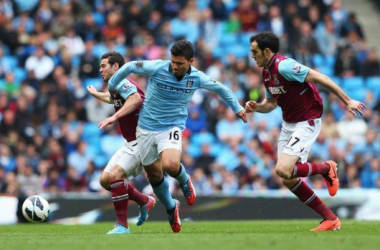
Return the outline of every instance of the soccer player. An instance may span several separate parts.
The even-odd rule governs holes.
[[[139,205],[140,213],[137,224],[138,226],[143,224],[148,216],[148,212],[156,203],[155,198],[143,194],[133,187],[127,180],[140,174],[143,169],[140,161],[136,138],[136,131],[137,123],[141,106],[145,97],[143,91],[138,88],[132,80],[128,79],[122,79],[110,89],[109,87],[109,92],[99,92],[91,85],[87,87],[90,94],[104,102],[114,104],[115,112],[112,116],[105,119],[98,124],[99,128],[102,129],[118,120],[122,135],[126,140],[124,146],[117,150],[108,163],[100,178],[100,184],[107,190],[111,191],[112,195],[112,199],[117,217],[117,221],[115,227],[107,233],[109,234],[129,234],[130,230],[128,226],[127,219],[128,200],[130,199],[134,201]],[[117,52],[107,52],[101,57],[100,72],[103,79],[107,84],[112,75],[124,64],[124,58]]]
[[[231,90],[192,66],[194,51],[193,46],[189,41],[179,40],[171,48],[171,60],[133,61],[127,63],[117,71],[109,81],[109,88],[113,89],[121,80],[133,73],[148,76],[147,94],[139,117],[137,132],[137,139],[142,162],[154,191],[156,195],[166,208],[172,230],[176,233],[181,230],[181,221],[179,215],[179,202],[171,197],[168,186],[168,182],[163,173],[162,168],[171,176],[178,180],[189,205],[193,204],[196,199],[195,191],[190,179],[184,167],[180,162],[182,147],[182,133],[185,128],[185,123],[188,115],[187,106],[196,90],[202,88],[210,90],[221,96],[223,100],[227,102],[237,116],[246,122],[245,109],[241,106]],[[161,159],[161,165],[156,164]]]
[[[263,67],[262,74],[266,91],[264,100],[260,103],[253,101],[248,101],[245,108],[247,113],[251,112],[268,113],[280,105],[283,115],[283,122],[278,144],[278,158],[276,166],[276,173],[283,178],[283,184],[303,202],[323,217],[323,220],[319,226],[310,231],[317,231],[338,230],[341,226],[340,220],[315,194],[299,177],[305,177],[319,174],[324,177],[330,195],[334,196],[337,192],[339,185],[337,173],[337,164],[333,161],[329,160],[325,162],[307,162],[307,156],[321,129],[321,118],[323,110],[322,100],[314,83],[320,84],[340,98],[350,112],[356,116],[355,110],[362,115],[365,107],[363,103],[349,98],[345,92],[328,77],[291,59],[279,54],[279,39],[272,32],[262,32],[250,38],[251,45],[250,49],[253,57],[259,67]]]

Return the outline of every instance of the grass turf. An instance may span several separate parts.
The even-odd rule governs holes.
[[[338,250],[379,249],[380,243],[380,222],[361,222],[349,220],[342,221],[342,227],[341,231],[317,233],[308,231],[319,223],[313,220],[275,221],[218,221],[196,222],[184,222],[180,234],[173,234],[167,222],[148,222],[140,227],[130,225],[132,235],[106,235],[105,233],[113,227],[113,223],[101,223],[90,225],[66,225],[44,224],[30,224],[6,226],[0,226],[0,248],[10,250],[22,250],[26,249],[41,250],[96,250],[100,249],[157,250],[163,249],[168,250],[202,250],[220,250],[229,249],[233,250],[254,249],[274,249],[289,250],[300,249],[317,250],[331,249]]]

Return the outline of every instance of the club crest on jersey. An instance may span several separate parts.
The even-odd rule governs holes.
[[[300,73],[301,69],[301,65],[299,64],[295,64],[293,67],[293,72],[297,74]]]
[[[279,85],[280,83],[279,79],[278,81],[278,76],[277,75],[273,75],[273,79],[276,85]]]
[[[143,67],[143,63],[144,64],[142,61],[138,61],[137,63],[136,61],[136,67],[140,67],[139,68]]]
[[[186,85],[186,87],[191,88],[193,85],[193,81],[194,80],[191,79],[187,80]]]

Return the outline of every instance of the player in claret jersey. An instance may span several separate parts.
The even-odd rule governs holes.
[[[339,219],[316,195],[299,177],[303,177],[321,174],[324,178],[331,196],[335,195],[339,187],[339,182],[337,174],[337,164],[333,161],[329,160],[325,162],[307,162],[307,156],[321,129],[321,118],[323,111],[322,99],[314,83],[320,84],[340,98],[350,112],[356,116],[355,110],[361,115],[365,105],[358,101],[350,99],[344,91],[328,77],[291,59],[279,54],[279,39],[272,32],[263,32],[250,37],[252,57],[259,67],[263,67],[262,74],[266,91],[264,100],[260,103],[249,100],[246,104],[246,112],[269,113],[280,105],[283,115],[282,128],[278,144],[278,158],[276,166],[276,173],[283,178],[283,182],[300,200],[322,216],[323,220],[319,226],[310,231],[340,230],[341,224]]]
[[[139,205],[140,211],[140,215],[138,219],[137,225],[142,225],[148,217],[149,210],[153,207],[156,202],[154,197],[148,196],[141,193],[136,189],[125,179],[139,175],[143,169],[140,160],[139,152],[136,139],[136,129],[138,121],[140,109],[145,97],[143,91],[139,89],[131,79],[122,79],[119,83],[108,88],[109,92],[99,92],[92,86],[87,87],[90,94],[99,99],[107,103],[113,104],[115,108],[115,114],[99,123],[99,128],[102,129],[118,120],[122,134],[126,141],[123,147],[116,151],[108,163],[101,176],[100,181],[101,185],[106,189],[112,192],[112,199],[117,217],[117,221],[115,227],[107,233],[110,234],[129,234],[130,232],[127,221],[127,217],[128,199],[135,201]],[[120,67],[124,66],[124,58],[117,52],[113,51],[107,53],[102,56],[100,66],[100,72],[103,79],[106,83]]]

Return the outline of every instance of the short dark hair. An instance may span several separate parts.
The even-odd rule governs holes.
[[[106,59],[108,59],[108,61],[111,66],[115,64],[116,63],[118,63],[120,69],[125,63],[125,61],[123,57],[119,52],[115,51],[111,51],[102,55],[101,60]]]
[[[274,53],[278,53],[279,49],[279,39],[274,33],[267,31],[266,32],[262,32],[257,34],[250,37],[250,43],[255,42],[259,45],[258,46],[262,51],[268,48]]]
[[[175,43],[171,48],[170,50],[172,55],[175,56],[182,56],[189,60],[194,57],[194,48],[191,42],[188,41],[184,39],[183,39],[176,42]]]

